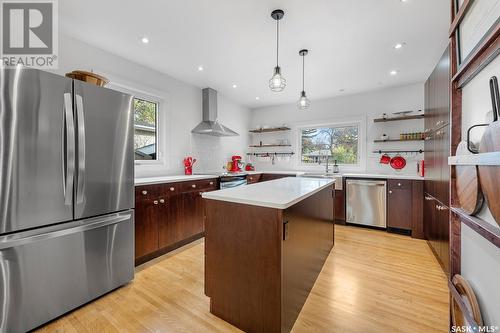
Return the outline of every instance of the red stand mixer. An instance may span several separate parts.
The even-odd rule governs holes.
[[[235,155],[231,157],[232,161],[232,164],[230,172],[237,172],[242,171],[243,163],[241,162],[242,158],[243,157]]]

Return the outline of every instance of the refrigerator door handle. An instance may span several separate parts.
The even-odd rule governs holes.
[[[78,165],[77,186],[76,203],[83,203],[84,199],[85,170],[85,126],[84,111],[83,100],[81,95],[76,94],[76,108],[78,131]]]
[[[0,237],[0,251],[9,248],[44,240],[60,237],[66,235],[77,233],[111,225],[130,220],[133,214],[129,213],[118,213],[104,218],[96,218],[92,223],[82,224],[75,221],[76,226],[72,227],[68,227],[67,224],[60,225],[60,229],[49,228],[50,231],[36,233],[32,231],[29,231],[15,235],[8,235]]]
[[[72,96],[71,93],[64,93],[64,102],[65,136],[66,134],[65,150],[63,147],[63,161],[64,167],[63,178],[63,191],[65,202],[64,200],[65,205],[72,205],[75,164],[75,132],[73,110]]]

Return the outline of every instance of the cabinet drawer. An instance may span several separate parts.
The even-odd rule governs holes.
[[[199,191],[214,190],[218,188],[218,186],[217,179],[213,178],[215,179],[207,179],[195,181],[182,182],[181,185],[181,192]]]
[[[135,201],[138,202],[142,202],[156,198],[161,195],[161,189],[162,185],[146,185],[142,186],[136,186],[135,189]]]
[[[247,183],[250,184],[256,183],[259,182],[262,176],[262,174],[254,174],[252,175],[248,175],[247,178]]]
[[[388,184],[388,188],[389,190],[404,189],[411,189],[412,180],[393,179],[389,179],[387,183]]]

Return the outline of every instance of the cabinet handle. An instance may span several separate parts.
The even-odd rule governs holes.
[[[192,186],[191,184],[192,188],[196,188],[196,184],[192,184]]]
[[[249,177],[249,180],[253,180],[253,178],[251,177]]]
[[[148,192],[145,190],[143,190],[142,193],[143,195],[147,195]]]
[[[169,191],[174,191],[176,189],[173,187],[168,188],[171,190]]]
[[[158,200],[154,200],[153,203],[156,205],[158,205]]]
[[[164,202],[165,204],[165,200],[164,199],[160,199],[159,202],[163,204]]]
[[[212,185],[215,183],[213,182],[208,183],[211,185]]]
[[[389,194],[392,194],[393,193],[392,190],[389,190]]]
[[[401,183],[396,184],[400,187],[401,187]]]

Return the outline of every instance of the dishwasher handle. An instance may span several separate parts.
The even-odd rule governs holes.
[[[386,186],[386,182],[384,181],[378,181],[360,180],[346,180],[346,185],[354,185],[373,186]]]

